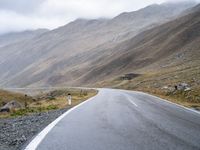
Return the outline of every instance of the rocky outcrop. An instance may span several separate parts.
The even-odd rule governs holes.
[[[13,109],[22,108],[22,105],[18,102],[14,100],[12,101],[11,101],[6,104],[2,107],[0,108],[0,112],[8,112]]]
[[[191,86],[190,88],[189,84],[185,83],[181,83],[177,85],[175,85],[175,90],[184,91],[190,91],[191,90]]]

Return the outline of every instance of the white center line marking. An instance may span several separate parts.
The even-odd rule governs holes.
[[[138,105],[132,101],[132,100],[128,98],[128,101],[135,106],[138,107]]]
[[[130,103],[134,105],[135,107],[139,107],[138,106],[135,102],[133,102],[129,95],[125,94],[127,95],[124,95]]]

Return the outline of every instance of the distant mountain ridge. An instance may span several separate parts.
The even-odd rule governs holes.
[[[171,26],[166,26],[165,30],[158,31],[161,27],[159,25],[163,24],[177,17],[181,13],[194,6],[194,3],[180,3],[178,4],[172,4],[152,5],[137,11],[128,13],[123,13],[116,17],[110,20],[89,20],[79,19],[55,30],[46,32],[29,40],[23,41],[9,45],[0,48],[0,80],[1,86],[14,86],[18,87],[31,86],[39,86],[72,85],[86,85],[93,84],[99,81],[116,76],[122,73],[137,69],[141,69],[156,62],[157,57],[149,56],[146,50],[147,46],[155,47],[155,45],[148,45],[160,34],[162,35],[166,31],[170,30]],[[152,30],[157,33],[152,35],[147,33]],[[164,34],[159,40],[166,38]],[[162,56],[162,52],[159,53],[160,57]],[[151,48],[152,53],[157,53],[152,50]]]

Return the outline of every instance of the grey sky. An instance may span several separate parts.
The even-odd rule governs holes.
[[[44,0],[14,0],[16,1],[10,0],[0,0],[0,10],[7,10],[14,11],[20,13],[33,13],[36,9],[37,11],[38,6],[42,4],[42,3],[46,1]]]
[[[109,17],[113,17],[123,12],[132,11],[139,9],[151,4],[156,3],[160,4],[167,0],[0,0],[0,34],[8,32],[16,31],[20,31],[29,29],[46,28],[52,29],[65,24],[77,18],[90,18]],[[174,0],[172,1],[174,2],[178,0]],[[183,1],[179,0],[177,1]]]

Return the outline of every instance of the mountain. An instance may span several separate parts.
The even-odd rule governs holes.
[[[84,84],[86,80],[90,84],[95,83],[96,86],[101,87],[110,87],[140,91],[156,95],[176,103],[198,110],[200,110],[200,62],[200,4],[192,9],[186,11],[184,14],[187,14],[167,23],[152,29],[143,32],[131,39],[115,47],[119,52],[113,53],[110,60],[102,65],[94,63],[96,69],[87,74],[81,80]],[[127,79],[127,75],[132,78]]]
[[[193,75],[189,76],[186,79],[186,75],[181,77],[184,82],[188,78],[192,79],[194,76],[200,80],[198,71],[200,60],[199,61],[200,53],[199,49],[200,45],[200,5],[199,5],[192,10],[195,10],[192,14],[190,9],[189,14],[181,17],[162,25],[149,30],[143,32],[139,34],[133,38],[121,43],[114,48],[112,54],[111,59],[102,65],[97,62],[92,62],[95,66],[95,70],[84,76],[87,77],[82,82],[88,81],[92,81],[91,78],[98,75],[99,76],[106,72],[106,80],[109,76],[113,78],[113,75],[119,76],[120,74],[123,75],[124,73],[135,72],[145,74],[149,72],[153,73],[162,71],[162,69],[166,71],[173,68],[174,72],[179,71],[177,70],[184,72],[185,68],[190,69],[187,71],[194,71],[186,73],[193,73]],[[96,82],[97,80],[93,78],[93,82]],[[115,51],[116,48],[119,51]],[[196,73],[195,75],[194,70]],[[90,78],[90,80],[87,79]]]
[[[167,3],[159,5],[152,5],[137,11],[128,13],[123,13],[112,19],[105,19],[91,20],[79,19],[55,30],[50,31],[25,41],[11,44],[0,48],[0,80],[1,86],[15,86],[19,87],[30,86],[44,86],[67,85],[83,85],[90,84],[116,76],[122,73],[143,67],[156,62],[160,57],[157,57],[157,53],[161,56],[162,52],[157,49],[154,52],[152,48],[158,48],[152,42],[157,37],[157,41],[166,39],[167,33],[165,33],[171,29],[171,26],[164,27],[159,26],[177,17],[182,12],[196,4],[193,3]],[[151,30],[147,29],[153,29],[152,33],[150,35]],[[163,37],[158,38],[158,37],[164,34]],[[159,30],[160,28],[164,28],[164,30]],[[173,37],[173,34],[168,35]],[[151,52],[151,56],[148,54]],[[156,42],[161,46],[160,43]]]
[[[44,29],[38,29],[36,30],[29,30],[21,32],[8,33],[6,34],[0,35],[0,47],[4,47],[5,46],[13,43],[17,43],[21,41],[28,40],[29,40],[34,37],[38,36],[50,30]]]

